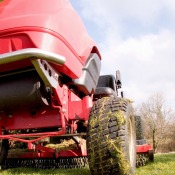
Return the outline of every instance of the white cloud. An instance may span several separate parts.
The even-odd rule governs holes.
[[[137,38],[129,38],[120,42],[116,42],[115,38],[109,38],[110,44],[106,43],[106,48],[104,47],[102,51],[102,54],[104,58],[102,62],[102,74],[115,73],[115,70],[120,69],[121,71],[123,82],[123,86],[126,90],[128,95],[138,103],[147,98],[152,94],[160,91],[165,92],[168,97],[172,99],[171,97],[173,92],[172,85],[175,81],[175,77],[172,76],[175,75],[175,71],[174,67],[175,63],[175,51],[174,47],[175,43],[175,33],[166,30],[161,32],[157,34],[148,34],[144,36]],[[174,96],[175,99],[175,93]]]
[[[174,105],[175,94],[174,89],[175,83],[175,58],[175,51],[174,47],[175,43],[175,27],[174,23],[175,15],[175,0],[149,0],[145,1],[135,0],[126,0],[122,1],[116,0],[108,0],[110,1],[102,0],[80,0],[81,6],[79,13],[84,19],[86,21],[91,24],[88,29],[93,33],[94,29],[96,32],[102,32],[103,34],[99,40],[95,34],[93,39],[98,40],[103,59],[102,62],[102,74],[115,74],[116,69],[120,68],[123,82],[123,89],[125,90],[128,97],[133,99],[137,104],[141,103],[154,93],[160,92],[164,93],[168,101]],[[96,28],[92,28],[94,23]]]
[[[167,7],[167,11],[169,11],[169,13],[170,13],[172,18],[175,18],[175,1],[173,0],[163,0],[164,4],[163,4],[166,9]]]
[[[93,20],[98,23],[111,24],[115,21],[121,22],[121,20],[132,18],[139,21],[144,24],[150,24],[157,18],[160,13],[160,12],[164,5],[164,1],[156,0],[153,1],[149,0],[145,1],[135,0],[126,0],[122,1],[118,0],[108,0],[110,1],[102,0],[94,0],[96,1],[90,0],[83,0],[81,1],[82,7],[82,12],[85,18],[90,19],[88,20]],[[167,3],[167,6],[169,6],[169,3]]]

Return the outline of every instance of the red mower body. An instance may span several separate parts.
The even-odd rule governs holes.
[[[22,1],[24,0],[13,1],[15,0],[4,0],[0,2],[0,54],[7,53],[12,51],[19,50],[27,48],[38,48],[55,53],[65,57],[66,59],[64,66],[60,66],[56,64],[53,64],[54,68],[60,72],[68,75],[72,78],[77,78],[81,76],[82,72],[82,68],[84,65],[91,52],[98,52],[95,44],[91,38],[87,34],[86,30],[79,17],[75,12],[72,7],[67,1],[63,0],[53,0],[51,1],[47,0],[43,1],[39,0],[32,1],[28,0]],[[15,65],[13,63],[8,65],[4,65],[0,67],[0,72],[27,66],[31,63],[25,61],[19,63]]]
[[[42,139],[50,136],[67,135],[69,136],[77,133],[78,121],[86,122],[89,117],[89,112],[92,106],[94,93],[100,72],[100,63],[101,57],[94,41],[89,37],[81,20],[67,0],[37,0],[33,1],[29,0],[1,0],[0,5],[0,95],[0,139],[4,140],[6,139],[25,142],[30,144]],[[44,148],[37,147],[44,152]],[[84,155],[87,151],[82,151]],[[34,138],[29,140],[29,137]]]
[[[148,152],[153,150],[151,145],[149,144],[144,144],[142,145],[137,145],[136,150],[136,151],[138,154],[141,153],[148,153]]]
[[[88,35],[79,17],[73,9],[68,0],[0,0],[0,168],[26,167],[41,168],[61,168],[84,167],[88,164],[92,174],[130,174],[134,173],[136,160],[135,129],[134,116],[130,100],[118,96],[118,91],[122,86],[120,71],[116,71],[116,76],[110,75],[106,75],[100,76],[101,61],[101,57],[96,45]],[[56,147],[52,147],[53,143]]]

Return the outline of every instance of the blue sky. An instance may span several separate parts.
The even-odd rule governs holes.
[[[148,99],[152,95],[156,93],[162,93],[169,105],[174,107],[175,103],[175,89],[174,91],[175,74],[175,0],[149,0],[145,1],[135,0],[107,0],[69,0],[82,19],[90,36],[96,41],[103,58],[101,74],[115,74],[115,71],[119,69],[121,73],[123,85],[123,89],[127,97],[133,99],[136,106]]]

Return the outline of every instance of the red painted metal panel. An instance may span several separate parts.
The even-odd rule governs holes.
[[[146,153],[150,150],[152,150],[152,146],[148,144],[144,144],[146,145],[137,145],[136,148],[136,152],[139,153]]]
[[[92,103],[92,98],[91,96],[87,96],[82,99],[81,99],[75,95],[75,94],[70,91],[69,92],[69,119],[74,120],[86,120],[84,121],[88,120],[89,116],[90,110],[93,104]]]
[[[81,59],[70,45],[63,37],[56,33],[47,29],[35,27],[23,27],[16,29],[12,29],[4,31],[0,31],[0,53],[5,53],[22,49],[29,48],[38,48],[52,52],[56,53],[65,57],[66,58],[66,62],[64,66],[61,66],[56,64],[52,64],[55,69],[65,74],[68,74],[70,77],[75,78],[79,77],[81,74],[83,63]],[[7,65],[0,65],[0,71],[2,72],[32,65],[29,60],[24,60],[26,61],[21,61],[16,64],[12,63]]]
[[[92,39],[88,35],[84,26],[81,21],[80,17],[76,14],[69,2],[66,0],[52,0],[52,2],[49,0],[41,1],[43,0],[37,0],[33,1],[29,0],[4,0],[0,2],[0,37],[7,37],[7,34],[10,38],[9,42],[14,45],[19,44],[15,47],[11,46],[11,50],[20,48],[20,46],[25,47],[26,46],[23,42],[26,42],[26,40],[22,42],[21,38],[23,36],[26,34],[32,42],[31,43],[27,42],[27,43],[27,47],[32,47],[28,45],[34,44],[33,48],[34,47],[41,48],[45,50],[52,51],[66,57],[66,62],[65,66],[61,67],[57,65],[54,65],[57,70],[61,70],[61,72],[68,74],[73,78],[78,78],[81,74],[81,70],[90,53],[92,52],[96,52],[100,55],[97,49],[93,49],[96,45]],[[5,52],[8,46],[5,45],[4,39],[0,41],[0,47],[2,48],[1,52]],[[16,36],[9,36],[10,34],[15,34]]]
[[[34,128],[38,128],[55,127],[62,126],[61,119],[61,117],[58,109],[48,108],[43,109],[37,110],[35,115],[32,115],[30,111],[23,111],[21,108],[21,111],[14,111],[14,113],[12,114],[6,114],[2,116],[5,117],[4,121],[2,124],[3,128],[4,128],[7,130],[27,129]]]

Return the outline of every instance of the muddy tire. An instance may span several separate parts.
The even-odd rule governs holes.
[[[116,174],[121,175],[131,175],[135,171],[136,159],[136,150],[135,123],[131,105],[128,100],[118,98],[118,99],[111,97],[105,97],[100,99],[96,102],[92,108],[90,115],[87,131],[87,144],[88,158],[90,170],[93,175],[112,175]]]
[[[7,157],[9,146],[8,140],[4,139],[6,140],[0,140],[0,165],[2,165],[2,164]]]

